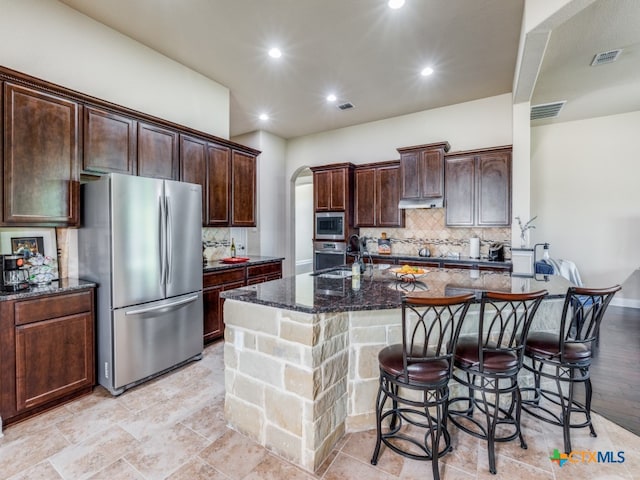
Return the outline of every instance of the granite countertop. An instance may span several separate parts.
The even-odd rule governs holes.
[[[374,253],[369,253],[373,258],[380,259],[390,258],[401,262],[406,261],[407,263],[414,262],[433,262],[455,264],[471,264],[481,266],[487,266],[511,268],[512,264],[511,260],[499,261],[491,261],[486,256],[479,259],[475,259],[467,256],[454,257],[450,256],[436,256],[422,257],[418,255],[404,254],[397,254],[385,255]]]
[[[0,301],[19,300],[32,297],[37,297],[43,295],[61,293],[69,291],[87,289],[87,288],[96,287],[96,283],[75,278],[63,278],[51,282],[51,284],[44,286],[31,286],[29,289],[17,292],[0,292]]]
[[[400,308],[403,295],[407,293],[425,291],[419,295],[434,296],[450,296],[472,292],[479,298],[482,292],[488,290],[508,292],[530,292],[544,289],[548,291],[550,298],[562,298],[571,283],[560,276],[538,276],[533,278],[513,276],[509,273],[463,269],[435,269],[427,272],[425,276],[412,283],[401,282],[388,270],[374,268],[361,276],[360,289],[352,288],[352,278],[329,278],[311,273],[303,274],[223,292],[220,297],[251,303],[266,305],[272,307],[309,313],[320,313],[346,311],[377,310]]]
[[[212,260],[202,266],[205,273],[208,272],[217,271],[227,269],[240,267],[250,265],[257,265],[276,261],[280,261],[284,260],[284,257],[275,257],[240,255],[239,257],[249,258],[249,260],[245,262],[235,263],[224,263],[219,260]]]

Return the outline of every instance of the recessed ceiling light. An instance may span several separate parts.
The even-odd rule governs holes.
[[[328,96],[327,94],[326,100],[329,102],[334,102],[338,99],[337,98],[335,94],[329,94]]]
[[[426,67],[421,70],[421,75],[424,76],[428,76],[434,73],[434,72],[433,68],[429,67]]]
[[[278,48],[274,47],[270,49],[268,53],[272,58],[280,58],[282,54],[281,50]]]
[[[265,113],[263,113],[259,115],[259,119],[263,121],[269,120],[269,115]]]
[[[388,2],[388,6],[393,9],[398,9],[402,7],[404,5],[405,1],[406,0],[389,0]]]

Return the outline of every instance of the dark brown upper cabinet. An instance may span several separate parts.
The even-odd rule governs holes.
[[[353,190],[353,164],[335,164],[321,167],[313,167],[314,197],[314,208],[316,212],[329,211],[348,211],[351,205],[351,194]]]
[[[499,227],[511,226],[511,147],[507,146],[474,151],[458,152],[446,156],[445,163],[445,181],[446,185],[445,208],[446,226],[476,226]]]
[[[83,172],[101,174],[112,172],[135,175],[137,172],[136,153],[137,137],[135,119],[107,111],[87,106],[84,115],[84,139]]]
[[[231,195],[232,187],[231,164],[231,150],[227,147],[209,144],[207,161],[208,165],[207,179],[209,192],[208,197],[208,220],[207,224],[210,226],[231,226]]]
[[[81,105],[64,97],[5,81],[4,86],[4,116],[2,197],[2,220],[5,225],[24,225],[77,226],[79,222],[79,149],[81,134],[79,124]]]
[[[256,226],[256,154],[237,151],[225,146],[213,143],[201,138],[193,136],[180,135],[180,150],[181,180],[201,185],[203,194],[203,226]]]
[[[256,157],[239,151],[232,150],[231,170],[232,176],[231,226],[238,227],[245,227],[256,226]]]
[[[444,155],[450,148],[448,142],[435,143],[396,149],[400,154],[401,189],[400,194],[402,200],[408,200],[419,201],[425,199],[439,198],[444,196]]]
[[[398,161],[384,162],[356,166],[354,174],[355,193],[354,198],[354,227],[404,227],[404,211],[398,208],[400,197],[400,165]]]
[[[248,147],[86,95],[0,66],[0,128],[0,226],[79,226],[79,211],[80,175],[86,182],[99,175],[112,172],[197,183],[203,187],[203,226],[256,226],[256,160],[260,152]]]
[[[153,124],[138,122],[138,154],[137,158],[138,168],[138,175],[141,176],[173,180],[178,180],[178,132]]]
[[[209,204],[208,200],[207,177],[207,141],[199,138],[184,135],[180,135],[180,180],[186,182],[200,185],[202,189],[202,220],[203,226],[207,226],[208,212],[207,208]]]

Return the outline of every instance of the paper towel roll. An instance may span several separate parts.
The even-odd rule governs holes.
[[[471,238],[470,239],[470,257],[475,259],[480,258],[480,241],[478,237],[473,237]]]

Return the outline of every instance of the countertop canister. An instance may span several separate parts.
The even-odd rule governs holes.
[[[479,237],[471,237],[470,240],[470,252],[469,256],[474,259],[479,259],[480,257],[480,242]]]

